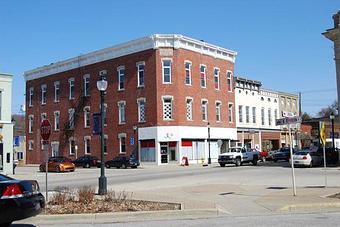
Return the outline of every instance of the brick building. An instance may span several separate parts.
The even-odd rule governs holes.
[[[180,35],[154,35],[125,43],[31,70],[24,73],[26,81],[26,109],[27,163],[38,163],[44,159],[39,130],[41,120],[48,118],[54,127],[50,139],[50,156],[63,155],[73,159],[85,154],[100,156],[100,137],[92,135],[93,124],[92,114],[100,111],[100,95],[95,84],[103,74],[109,84],[105,96],[105,142],[106,160],[121,155],[129,155],[134,153],[141,161],[159,164],[173,162],[178,164],[183,156],[187,156],[192,163],[198,162],[202,159],[208,160],[208,139],[210,138],[211,157],[215,162],[221,149],[225,149],[237,136],[235,123],[233,75],[236,52]],[[210,125],[210,137],[208,131],[208,125]]]

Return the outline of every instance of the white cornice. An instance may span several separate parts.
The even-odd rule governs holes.
[[[234,63],[237,53],[233,51],[214,45],[201,41],[180,35],[174,34],[157,34],[134,40],[107,48],[96,51],[66,60],[55,63],[24,72],[24,76],[26,81],[32,80],[46,76],[62,72],[84,66],[116,58],[130,54],[139,52],[150,49],[155,49],[167,47],[177,49],[182,48],[217,58],[229,61]]]

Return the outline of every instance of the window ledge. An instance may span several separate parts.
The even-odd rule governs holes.
[[[145,87],[144,85],[139,85],[141,86],[137,86],[137,88],[141,89]]]
[[[125,125],[127,123],[125,122],[122,122],[118,123],[118,125]]]

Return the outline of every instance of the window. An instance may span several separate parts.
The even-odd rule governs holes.
[[[135,65],[137,65],[137,80],[138,84],[137,82],[138,85],[136,86],[141,87],[145,86],[144,85],[144,74],[145,62],[139,62]]]
[[[270,127],[272,124],[272,118],[271,113],[271,109],[268,109],[268,123]]]
[[[228,117],[229,123],[232,123],[233,121],[233,104],[228,104]]]
[[[200,67],[200,75],[201,87],[205,88],[206,86],[206,66],[202,65]]]
[[[75,123],[74,120],[75,120],[74,118],[75,112],[73,108],[72,108],[68,110],[69,117],[69,121],[68,123],[69,129],[73,129],[75,124],[73,123]]]
[[[252,121],[255,125],[256,121],[256,107],[252,107]]]
[[[75,144],[75,140],[72,138],[70,138],[69,141],[69,151],[70,155],[74,155],[76,153]]]
[[[125,67],[123,66],[121,66],[117,68],[118,76],[118,90],[124,90],[125,88]]]
[[[216,112],[216,121],[219,122],[221,121],[221,102],[216,102],[215,106]]]
[[[75,91],[74,82],[74,78],[71,78],[67,81],[69,81],[69,98],[70,100],[75,98]]]
[[[34,88],[32,87],[30,87],[29,92],[29,101],[28,102],[30,107],[33,106],[33,102],[34,92]]]
[[[246,106],[246,123],[250,123],[250,110],[249,106]]]
[[[163,97],[163,120],[169,120],[173,119],[172,112],[172,97]]]
[[[192,105],[193,102],[192,98],[187,98],[186,101],[186,119],[190,121],[193,120]]]
[[[137,100],[138,108],[138,122],[145,122],[145,98],[140,98]]]
[[[208,101],[206,100],[202,100],[201,103],[201,109],[202,119],[203,121],[207,121],[208,119],[208,108],[207,110],[208,106]]]
[[[243,106],[241,105],[239,105],[239,122],[242,123],[243,121]]]
[[[41,123],[42,121],[47,119],[47,114],[45,113],[41,113]]]
[[[45,84],[43,85],[41,85],[41,104],[44,105],[46,104],[47,98],[47,85]]]
[[[121,153],[125,153],[126,151],[126,134],[124,133],[122,133],[118,135],[120,148],[119,152]]]
[[[85,128],[89,128],[90,126],[90,107],[88,106],[86,107],[84,107],[84,126]]]
[[[55,111],[54,114],[54,131],[59,131],[60,129],[60,113],[59,111]]]
[[[215,68],[214,71],[214,86],[216,90],[219,90],[220,89],[219,80],[219,74],[220,70],[217,68]]]
[[[55,82],[54,83],[54,102],[59,102],[60,100],[60,83],[61,82],[57,81]]]
[[[34,149],[34,141],[33,140],[29,140],[28,143],[28,150],[30,150],[30,151]]]
[[[86,154],[90,154],[91,152],[91,137],[87,136],[85,137],[84,138],[85,153]]]
[[[84,75],[83,78],[83,96],[88,97],[86,96],[90,96],[90,75],[88,74],[86,75]]]
[[[191,85],[191,63],[189,62],[185,62],[185,84],[187,85]]]
[[[278,119],[278,110],[276,108],[274,111],[274,116],[275,120]]]
[[[264,125],[265,125],[265,111],[263,107],[261,110],[261,124]]]
[[[34,116],[33,115],[29,115],[29,119],[28,117],[29,121],[28,128],[29,133],[33,133],[33,126]]]
[[[171,60],[163,60],[162,62],[162,66],[163,80],[163,84],[171,83]]]
[[[125,110],[126,102],[124,101],[120,101],[118,102],[119,114],[119,124],[121,124],[125,123],[126,119],[125,118]]]

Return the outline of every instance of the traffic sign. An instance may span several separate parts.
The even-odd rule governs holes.
[[[301,123],[302,121],[301,117],[297,116],[293,116],[295,117],[287,117],[279,119],[276,120],[276,124],[277,126],[279,125],[283,125],[294,124]]]
[[[40,133],[43,140],[48,140],[50,136],[51,132],[51,125],[49,121],[45,119],[45,120],[42,121],[40,129]]]

